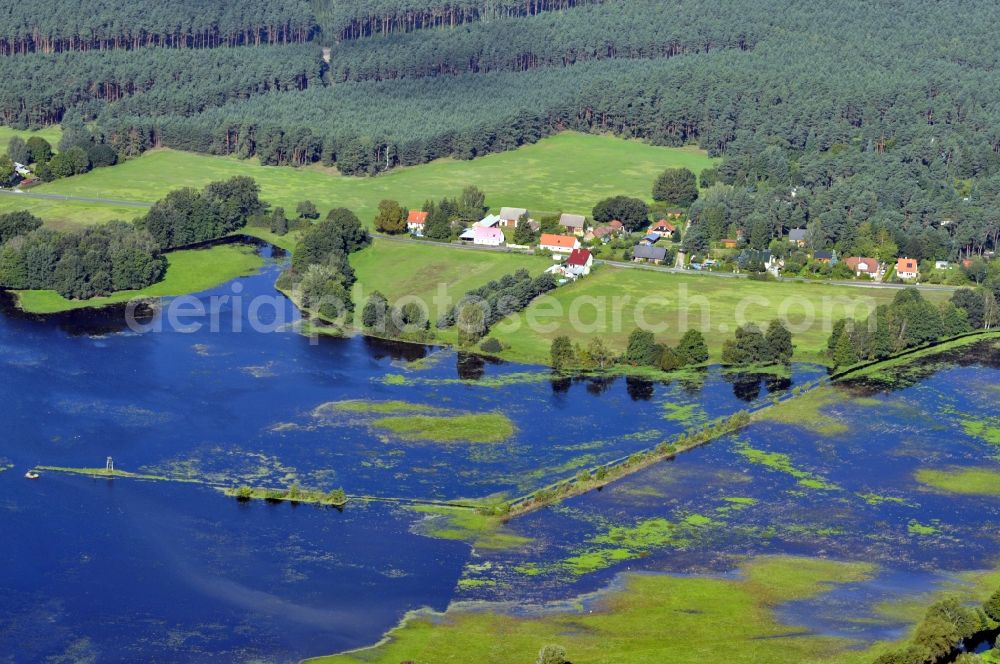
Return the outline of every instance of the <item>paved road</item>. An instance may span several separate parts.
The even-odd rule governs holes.
[[[595,264],[601,264],[624,269],[633,269],[713,278],[746,279],[749,275],[726,272],[703,271],[643,263],[613,261],[595,259]],[[501,253],[521,253],[504,247],[486,247],[460,243],[444,243],[413,239],[400,236],[385,236],[379,235],[377,239],[395,242],[425,246],[429,244],[459,250]],[[815,280],[798,277],[781,277],[776,281],[833,285],[873,289],[902,289],[914,286],[910,284],[897,284],[873,282],[833,280]],[[954,291],[958,287],[942,285],[919,284],[915,287],[924,291]]]
[[[45,200],[71,201],[93,203],[124,207],[134,207],[149,208],[153,203],[134,201],[126,201],[110,199],[72,196],[53,194],[39,193],[28,191],[5,189],[0,189],[0,195],[23,198]]]

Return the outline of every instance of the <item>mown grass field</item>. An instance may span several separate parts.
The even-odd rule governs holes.
[[[868,579],[873,569],[865,563],[844,563],[806,558],[760,558],[745,564],[739,579],[647,575],[630,575],[625,589],[609,595],[584,611],[557,611],[534,617],[516,617],[493,611],[451,609],[440,618],[413,617],[388,635],[388,640],[375,648],[308,661],[326,664],[421,662],[477,662],[486,664],[533,661],[543,645],[558,644],[566,649],[567,658],[576,664],[645,663],[664,662],[697,664],[718,661],[723,651],[725,661],[770,664],[793,662],[869,663],[874,657],[873,652],[853,648],[850,640],[813,635],[808,629],[781,624],[772,610],[783,603],[822,595],[834,585]]]
[[[155,201],[172,189],[185,186],[200,187],[210,182],[243,174],[255,178],[262,188],[263,198],[292,212],[299,201],[311,199],[324,215],[332,207],[348,207],[367,223],[372,221],[379,201],[390,197],[411,208],[420,208],[426,200],[458,195],[464,186],[476,184],[486,193],[490,207],[517,206],[537,211],[563,211],[589,214],[596,201],[611,195],[624,194],[650,199],[653,181],[664,168],[683,166],[698,172],[716,163],[696,148],[665,148],[617,138],[566,132],[511,152],[488,155],[469,162],[445,159],[418,166],[397,169],[374,178],[340,176],[335,170],[314,166],[302,168],[265,167],[252,160],[207,156],[161,149],[114,167],[99,169],[83,175],[39,186],[35,191],[53,194],[134,201]],[[123,217],[120,210],[25,201],[19,207],[0,199],[0,209],[31,209],[49,222],[90,223]],[[140,213],[133,209],[127,220]]]
[[[878,304],[890,302],[897,293],[895,289],[868,289],[819,283],[766,282],[599,266],[590,276],[537,300],[523,312],[496,325],[494,336],[511,346],[504,356],[516,361],[548,363],[551,340],[560,335],[566,335],[584,345],[594,337],[601,337],[613,351],[624,352],[628,336],[640,321],[663,328],[655,334],[661,342],[676,344],[685,330],[691,327],[703,330],[713,362],[720,358],[723,341],[732,337],[738,321],[757,323],[763,327],[784,312],[792,328],[797,360],[822,361],[832,323],[847,315],[862,318]],[[935,302],[947,299],[949,292],[925,292],[924,296]]]
[[[178,251],[167,254],[168,268],[163,280],[145,289],[134,291],[122,291],[109,296],[82,301],[68,300],[54,291],[46,290],[16,291],[20,308],[30,313],[47,314],[89,307],[98,307],[123,302],[140,297],[166,297],[198,292],[209,289],[237,277],[252,273],[263,265],[263,261],[251,247],[235,245],[222,245],[204,249]]]
[[[377,238],[371,246],[352,255],[350,260],[359,280],[354,295],[359,311],[372,292],[378,290],[392,300],[415,297],[428,304],[432,324],[447,307],[438,310],[433,301],[440,287],[454,305],[467,291],[522,268],[528,269],[533,275],[540,274],[553,263],[549,258],[521,254],[477,251],[456,249],[429,242],[419,243],[407,243]]]
[[[58,143],[62,135],[62,129],[58,126],[52,126],[33,131],[23,130],[18,130],[5,126],[0,126],[0,152],[6,153],[11,138],[18,136],[25,140],[33,136],[39,136],[49,142],[54,149],[58,149]]]

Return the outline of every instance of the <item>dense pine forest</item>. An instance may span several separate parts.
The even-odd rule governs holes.
[[[126,0],[85,0],[71,3],[59,0],[39,0],[35,2],[12,2],[0,9],[0,55],[89,51],[130,50],[152,46],[175,48],[209,48],[223,46],[274,44],[309,41],[315,34],[318,27],[308,3],[301,0],[287,0],[277,3],[260,0],[173,0],[169,2],[157,2]]]
[[[167,147],[295,165],[321,161],[351,175],[369,175],[446,156],[467,159],[524,145],[565,129],[616,134],[671,146],[696,144],[724,160],[716,172],[702,174],[701,185],[718,184],[694,206],[690,250],[738,229],[763,241],[795,227],[809,227],[815,243],[848,248],[888,231],[900,249],[917,258],[939,255],[943,245],[962,257],[995,248],[1000,230],[1000,61],[991,27],[1000,22],[1000,5],[984,0],[900,0],[889,3],[841,0],[825,3],[719,0],[377,0],[318,0],[266,5],[219,0],[156,5],[118,0],[84,0],[81,7],[47,2],[8,8],[0,33],[0,53],[29,53],[1,58],[0,121],[30,128],[68,118],[89,123],[96,142],[109,144],[124,158],[151,147]],[[325,63],[319,44],[331,49]]]

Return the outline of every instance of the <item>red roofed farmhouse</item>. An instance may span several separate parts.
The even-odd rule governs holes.
[[[919,275],[918,263],[916,259],[906,258],[904,257],[897,260],[896,272],[898,277],[901,279],[917,279]]]
[[[428,214],[427,212],[415,210],[410,210],[407,220],[407,227],[409,231],[418,235],[422,235]]]
[[[593,262],[593,256],[587,249],[574,249],[566,262],[567,270],[576,276],[584,276],[589,275]]]
[[[574,250],[579,248],[580,244],[578,238],[571,236],[552,234],[542,234],[538,245],[540,249],[569,254]]]

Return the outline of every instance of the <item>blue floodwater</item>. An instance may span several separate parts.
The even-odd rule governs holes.
[[[498,364],[453,352],[360,339],[309,339],[286,327],[271,333],[250,332],[243,307],[236,307],[243,331],[232,329],[233,299],[217,308],[223,315],[219,331],[133,333],[121,325],[121,313],[79,313],[38,320],[11,312],[0,314],[0,463],[13,466],[0,474],[0,522],[5,554],[0,573],[0,656],[31,662],[52,656],[78,660],[241,660],[286,661],[371,644],[412,608],[446,608],[471,554],[468,545],[412,534],[419,516],[401,508],[353,503],[343,512],[319,507],[238,503],[201,484],[92,479],[46,472],[34,483],[22,478],[34,465],[100,467],[110,455],[119,469],[227,485],[344,487],[349,493],[391,497],[447,499],[522,492],[654,444],[689,424],[664,418],[665,404],[690,405],[705,419],[727,414],[823,374],[822,368],[796,364],[791,381],[706,373],[700,382],[654,383],[638,380],[535,380],[496,387],[454,380],[538,373],[541,368]],[[416,443],[396,440],[358,416],[315,417],[316,407],[348,399],[400,400],[471,412],[502,411],[513,420],[517,432],[509,442],[492,445]],[[276,258],[261,272],[198,296],[209,309],[215,296],[274,296],[281,310],[273,322],[293,323],[296,310],[272,289],[282,261]],[[429,357],[420,371],[407,369],[406,362]]]

